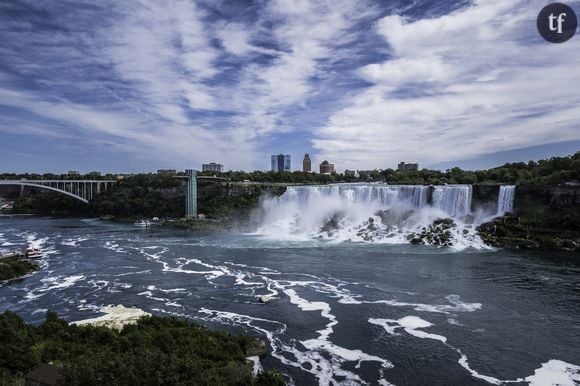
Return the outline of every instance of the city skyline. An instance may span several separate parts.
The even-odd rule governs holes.
[[[0,3],[0,52],[3,59],[0,68],[0,166],[7,172],[63,172],[73,168],[82,171],[128,172],[195,167],[212,159],[241,170],[268,170],[267,156],[281,151],[298,161],[307,152],[316,166],[325,158],[337,165],[337,171],[393,167],[404,158],[436,170],[457,166],[467,169],[484,169],[511,161],[516,162],[572,154],[580,148],[580,97],[573,86],[580,81],[580,38],[556,46],[541,39],[534,24],[544,2],[489,2],[335,1],[169,1],[166,5],[145,1],[84,3],[48,0],[24,1]],[[576,10],[580,2],[569,3]]]

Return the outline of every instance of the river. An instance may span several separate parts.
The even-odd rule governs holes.
[[[24,279],[0,287],[0,311],[12,310],[33,324],[43,321],[45,310],[53,310],[69,321],[99,316],[101,307],[111,304],[134,306],[157,315],[174,315],[230,332],[252,334],[269,342],[271,354],[261,359],[261,367],[278,369],[295,385],[323,384],[466,385],[506,384],[571,385],[580,383],[580,260],[572,254],[499,250],[476,247],[446,248],[390,242],[362,242],[358,240],[308,237],[275,237],[273,231],[198,233],[158,227],[147,229],[92,219],[72,219],[3,215],[0,219],[0,248],[9,249],[32,244],[43,249],[42,270]],[[269,294],[276,298],[267,304],[261,304],[257,297]],[[266,218],[261,227],[280,229],[275,227]],[[266,209],[274,205],[287,205],[278,201],[264,204]]]

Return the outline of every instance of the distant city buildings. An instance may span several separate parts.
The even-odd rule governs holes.
[[[330,174],[336,171],[335,170],[334,164],[330,164],[327,160],[325,160],[320,164],[319,169],[320,167],[320,174]]]
[[[157,174],[173,175],[178,173],[177,172],[175,169],[174,169],[159,169],[158,171],[157,169]]]
[[[397,169],[399,171],[405,172],[406,171],[417,171],[419,168],[417,163],[406,163],[402,161],[402,162],[399,163]]]
[[[224,169],[224,165],[212,162],[211,162],[208,164],[203,164],[202,167],[202,172],[218,172],[222,173]]]
[[[374,169],[372,170],[357,170],[357,175],[358,173],[359,178],[364,179],[368,181],[377,180],[375,179],[380,179],[380,173],[384,170],[380,169]]]
[[[344,173],[345,176],[351,177],[355,177],[357,176],[357,172],[354,170],[350,170],[346,169]]]
[[[311,164],[311,158],[310,160],[309,154],[305,154],[303,161],[303,172],[310,172],[312,171]]]
[[[80,172],[78,171],[71,170],[66,173],[70,176],[79,176],[80,174]]]
[[[290,172],[291,170],[291,156],[289,155],[279,154],[277,155],[272,155],[271,158],[271,171],[278,172]]]

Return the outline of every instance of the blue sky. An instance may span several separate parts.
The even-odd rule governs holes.
[[[5,0],[0,3],[0,171],[62,172],[67,170],[124,172],[149,171],[161,168],[200,168],[202,162],[222,162],[226,169],[269,169],[271,153],[292,154],[294,170],[300,168],[303,153],[310,153],[315,165],[327,158],[339,170],[395,167],[400,160],[417,162],[426,167],[444,168],[455,165],[468,168],[484,168],[508,162],[569,154],[580,149],[580,35],[563,44],[548,44],[537,33],[535,23],[544,1],[478,0],[474,1],[270,0],[255,1],[183,0],[99,0]],[[580,2],[570,2],[572,8],[580,9]]]

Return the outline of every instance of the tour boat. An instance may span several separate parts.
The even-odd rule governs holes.
[[[25,257],[29,259],[35,259],[43,257],[42,251],[38,248],[32,246],[28,246],[25,250],[24,253]]]
[[[134,226],[141,227],[149,227],[151,225],[150,221],[146,220],[141,220],[134,223]]]

